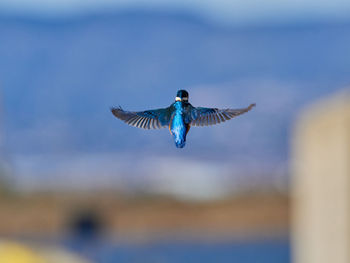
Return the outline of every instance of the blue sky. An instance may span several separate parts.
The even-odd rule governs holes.
[[[267,28],[260,30],[224,30],[194,21],[195,26],[170,20],[162,27],[157,27],[164,19],[155,20],[143,27],[143,21],[120,23],[117,18],[110,23],[82,24],[76,27],[58,25],[63,30],[56,30],[57,24],[49,23],[43,28],[39,22],[24,26],[26,19],[0,25],[3,42],[0,46],[0,68],[6,108],[6,146],[13,161],[17,183],[27,187],[71,186],[106,186],[126,184],[125,173],[130,179],[130,188],[137,182],[146,187],[150,185],[183,196],[196,192],[198,198],[212,197],[218,194],[212,189],[219,189],[221,194],[243,187],[249,182],[279,184],[286,174],[290,130],[296,113],[306,104],[349,83],[350,53],[350,25],[304,27]],[[47,16],[60,16],[81,14],[103,10],[121,10],[125,8],[149,8],[190,11],[220,21],[232,23],[258,23],[270,20],[305,21],[315,19],[323,21],[349,18],[350,1],[280,0],[249,1],[245,0],[177,0],[128,0],[115,1],[105,0],[0,0],[0,13],[24,13]],[[202,129],[191,129],[187,147],[179,154],[167,130],[149,132],[131,128],[113,118],[108,109],[112,105],[122,105],[128,110],[140,110],[164,106],[172,101],[178,87],[190,90],[193,105],[213,107],[242,107],[256,101],[258,107],[248,115],[223,125]],[[185,164],[187,173],[180,178],[166,169],[179,163]],[[155,25],[157,29],[154,34],[147,34]],[[18,111],[18,105],[25,107],[27,111]],[[132,25],[136,30],[129,30]]]
[[[262,21],[277,21],[305,19],[328,20],[343,20],[350,17],[350,0],[263,0],[176,0],[84,0],[0,0],[0,9],[4,12],[13,12],[28,13],[40,15],[74,15],[78,13],[82,13],[94,11],[99,9],[102,10],[132,8],[148,8],[181,10],[185,10],[198,13],[210,19],[231,23],[256,23]]]

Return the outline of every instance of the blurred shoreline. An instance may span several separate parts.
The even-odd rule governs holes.
[[[164,196],[151,195],[123,196],[115,193],[97,192],[76,193],[70,192],[52,193],[39,192],[28,195],[8,194],[0,198],[1,219],[0,224],[0,235],[21,238],[63,238],[72,234],[72,226],[76,225],[77,220],[85,220],[86,215],[93,219],[99,235],[125,242],[144,242],[170,239],[175,240],[196,240],[219,241],[232,240],[254,240],[264,238],[282,238],[288,236],[289,220],[289,199],[286,195],[271,193],[242,195],[215,201],[187,202]]]

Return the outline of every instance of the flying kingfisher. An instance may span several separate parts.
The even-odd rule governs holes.
[[[120,107],[116,108],[111,108],[113,115],[128,124],[139,128],[148,129],[154,129],[168,127],[174,139],[175,144],[177,148],[184,148],[186,141],[186,136],[189,131],[191,126],[207,126],[217,124],[221,122],[224,122],[251,110],[256,104],[252,104],[246,108],[236,109],[223,109],[199,107],[193,107],[188,101],[189,95],[186,90],[178,90],[175,100],[169,107],[165,108],[137,112],[125,111]]]

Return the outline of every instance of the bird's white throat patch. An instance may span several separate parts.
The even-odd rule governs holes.
[[[188,98],[187,97],[179,98],[181,97],[176,97],[175,100],[178,101],[188,101]]]

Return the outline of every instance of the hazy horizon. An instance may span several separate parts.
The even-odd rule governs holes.
[[[262,2],[249,2],[242,0],[228,1],[230,0],[207,0],[177,1],[173,0],[164,2],[160,0],[144,1],[146,0],[128,0],[120,1],[104,0],[100,1],[94,0],[87,1],[81,0],[72,0],[68,1],[54,0],[31,0],[30,2],[25,0],[4,0],[0,2],[0,13],[15,14],[23,14],[42,17],[74,17],[78,15],[91,14],[109,11],[114,12],[123,12],[129,10],[144,10],[164,12],[173,11],[181,13],[186,12],[190,14],[202,17],[206,20],[221,24],[236,25],[270,23],[279,23],[303,21],[348,21],[350,16],[350,2],[345,0],[327,1],[308,0],[304,1],[295,1],[291,0],[283,1],[269,0]]]

